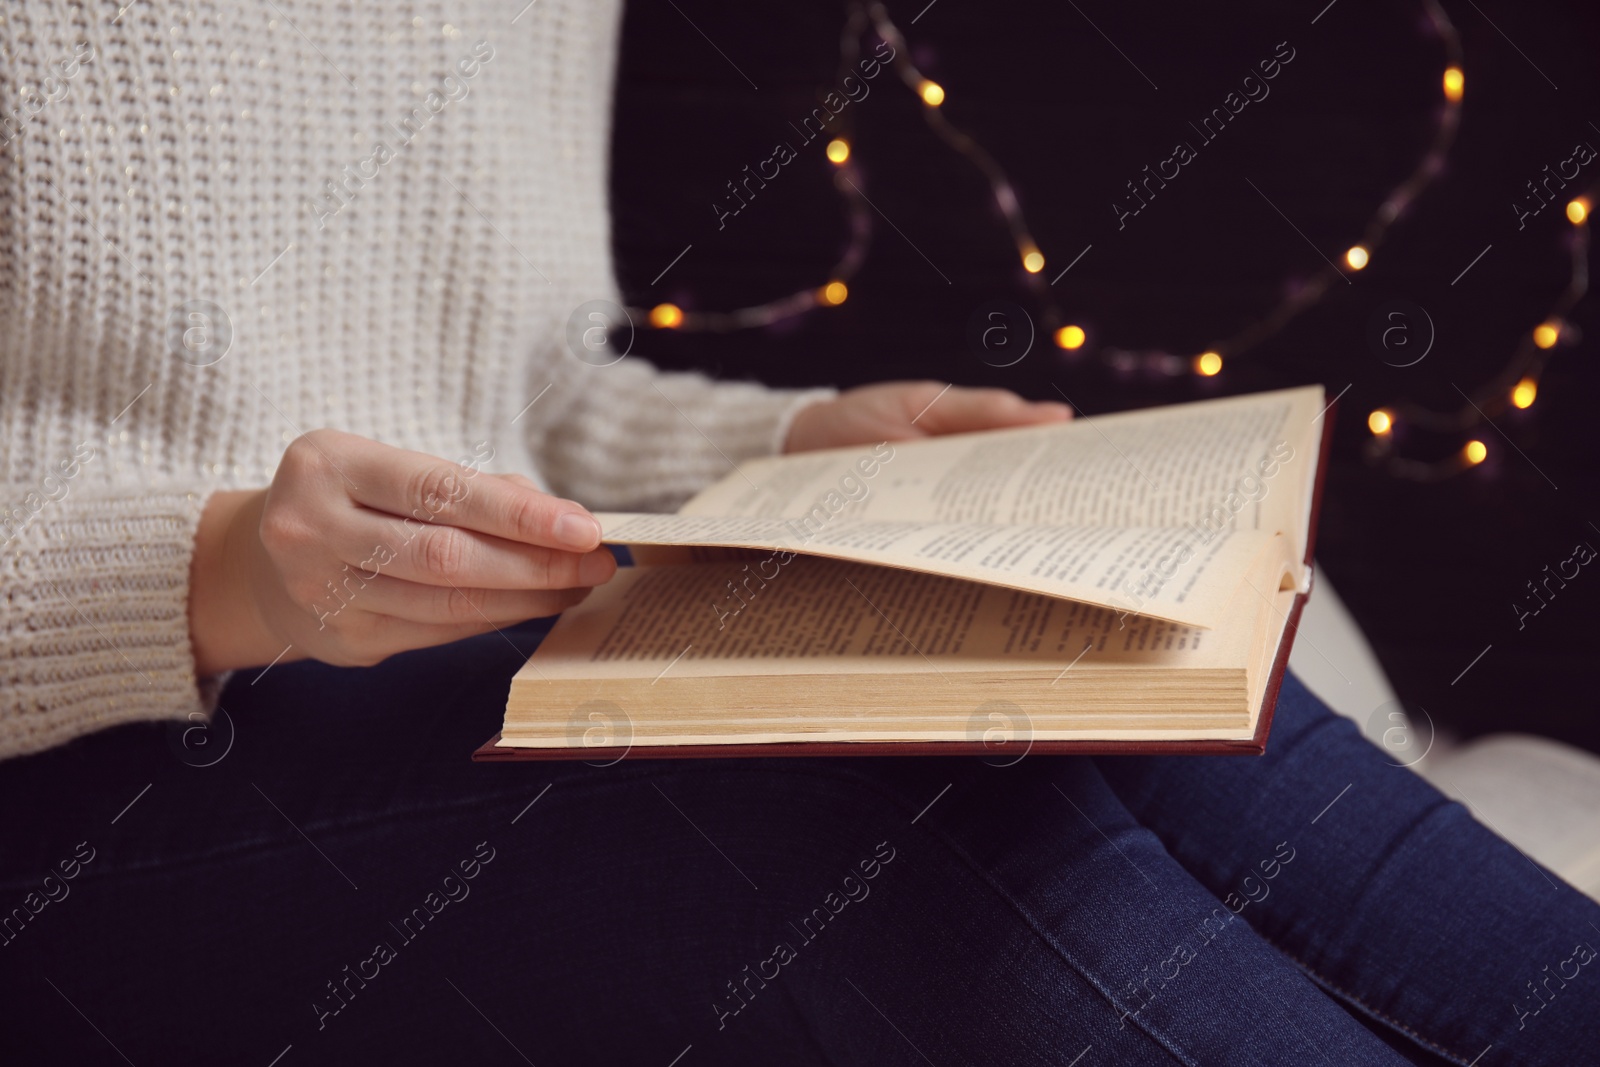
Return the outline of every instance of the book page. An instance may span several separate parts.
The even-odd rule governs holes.
[[[1077,600],[1126,613],[1135,613],[1201,627],[1214,626],[1252,565],[1266,553],[1289,554],[1287,539],[1260,531],[1221,527],[1208,533],[1187,528],[1009,525],[967,522],[876,521],[829,516],[826,523],[809,516],[798,519],[599,513],[606,542],[643,545],[702,545],[765,550],[767,555],[745,563],[740,583],[747,589],[774,579],[800,554],[889,566]]]
[[[795,518],[827,512],[851,519],[1045,526],[1192,527],[1201,535],[1223,528],[1284,533],[1304,548],[1324,400],[1320,385],[1108,415],[1081,416],[1066,424],[930,438],[750,461],[681,508],[684,515]]]
[[[1134,618],[1068,601],[888,568],[799,557],[772,583],[727,605],[711,598],[741,578],[738,561],[626,568],[585,602],[565,613],[512,683],[501,746],[534,747],[679,744],[987,740],[992,729],[1031,740],[1242,740],[1252,737],[1260,685],[1249,676],[1270,602],[1244,582],[1218,631]],[[1260,569],[1253,576],[1265,587],[1276,580]]]
[[[1241,611],[1221,633],[1139,617],[988,585],[887,568],[797,557],[775,579],[752,591],[739,584],[744,572],[732,562],[623,569],[597,596],[566,612],[532,657],[530,676],[547,680],[683,677],[862,672],[928,673],[936,680],[941,673],[1034,667],[1085,670],[1132,664],[1147,666],[1240,667],[1246,663],[1257,612]]]

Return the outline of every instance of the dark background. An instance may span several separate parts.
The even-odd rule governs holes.
[[[1466,92],[1461,129],[1443,176],[1396,225],[1369,267],[1215,380],[1119,375],[1092,357],[1070,361],[1046,342],[1009,369],[986,367],[966,345],[967,319],[986,300],[1006,297],[1039,314],[982,177],[929,131],[916,98],[887,70],[854,112],[854,148],[868,195],[903,235],[875,216],[871,251],[846,303],[767,330],[718,335],[644,332],[638,349],[660,364],[790,386],[924,376],[1054,398],[1054,382],[1087,414],[1317,381],[1344,394],[1318,541],[1318,560],[1365,630],[1402,698],[1459,734],[1520,729],[1600,748],[1593,678],[1600,567],[1588,567],[1519,632],[1512,602],[1583,540],[1600,548],[1596,437],[1595,300],[1585,299],[1570,317],[1585,339],[1556,351],[1532,409],[1495,420],[1526,458],[1486,425],[1475,432],[1491,449],[1482,467],[1433,485],[1398,480],[1364,460],[1366,412],[1407,398],[1445,410],[1508,363],[1516,343],[1544,316],[1568,278],[1567,223],[1556,204],[1519,229],[1511,206],[1527,182],[1569,156],[1579,140],[1600,147],[1595,5],[1446,2],[1463,42]],[[1074,5],[960,0],[915,1],[888,5],[922,70],[947,88],[946,117],[978,138],[1010,173],[1052,278],[1088,244],[1094,247],[1053,290],[1068,319],[1090,327],[1090,343],[1191,354],[1266,314],[1292,278],[1308,276],[1355,241],[1382,198],[1424,155],[1442,99],[1443,48],[1417,4],[1339,0],[1312,25],[1327,1],[1152,6],[1081,0]],[[767,157],[836,77],[843,4],[635,0],[625,14],[613,156],[615,242],[621,286],[630,303],[717,310],[762,302],[822,282],[847,242],[846,213],[816,142],[720,231],[712,204],[743,168]],[[1111,201],[1179,138],[1282,41],[1296,49],[1294,61],[1139,215],[1119,232]],[[1409,369],[1386,366],[1366,344],[1366,325],[1380,304],[1402,297],[1426,308],[1438,333],[1429,357]],[[1404,443],[1415,455],[1444,456],[1464,438],[1413,436]],[[694,248],[654,287],[650,282],[690,242]],[[1453,287],[1450,282],[1489,243],[1494,247]],[[1299,236],[1248,182],[1291,218]],[[1577,181],[1600,179],[1599,159]]]

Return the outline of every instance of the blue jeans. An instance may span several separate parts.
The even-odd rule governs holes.
[[[545,629],[535,623],[356,671],[300,663],[234,677],[213,728],[124,727],[1,766],[0,1060],[7,1063],[454,1064],[1119,1064],[1546,1064],[1592,1062],[1600,1045],[1600,910],[1380,752],[1288,678],[1266,757],[1026,758],[1006,768],[975,759],[768,760],[481,765],[466,758],[497,726],[509,677]]]

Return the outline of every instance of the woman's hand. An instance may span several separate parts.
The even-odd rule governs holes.
[[[1030,402],[1008,390],[952,387],[938,381],[877,383],[849,390],[833,399],[806,406],[794,417],[784,446],[787,453],[960,432],[1064,421],[1072,416],[1071,408],[1056,401]]]
[[[331,430],[315,430],[290,443],[268,490],[214,493],[201,519],[192,569],[189,617],[197,670],[203,676],[245,666],[309,657],[340,665],[370,665],[400,651],[443,643],[570,607],[616,572],[614,558],[600,546],[600,525],[581,505],[542,493],[521,476],[484,474],[467,466]]]

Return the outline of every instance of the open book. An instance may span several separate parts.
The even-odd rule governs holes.
[[[601,513],[606,542],[629,545],[635,563],[562,617],[511,683],[503,731],[476,754],[481,759],[752,755],[1262,750],[1298,614],[1310,587],[1313,527],[1331,418],[1318,386],[1077,419],[1061,424],[887,443],[748,461],[672,515]]]

